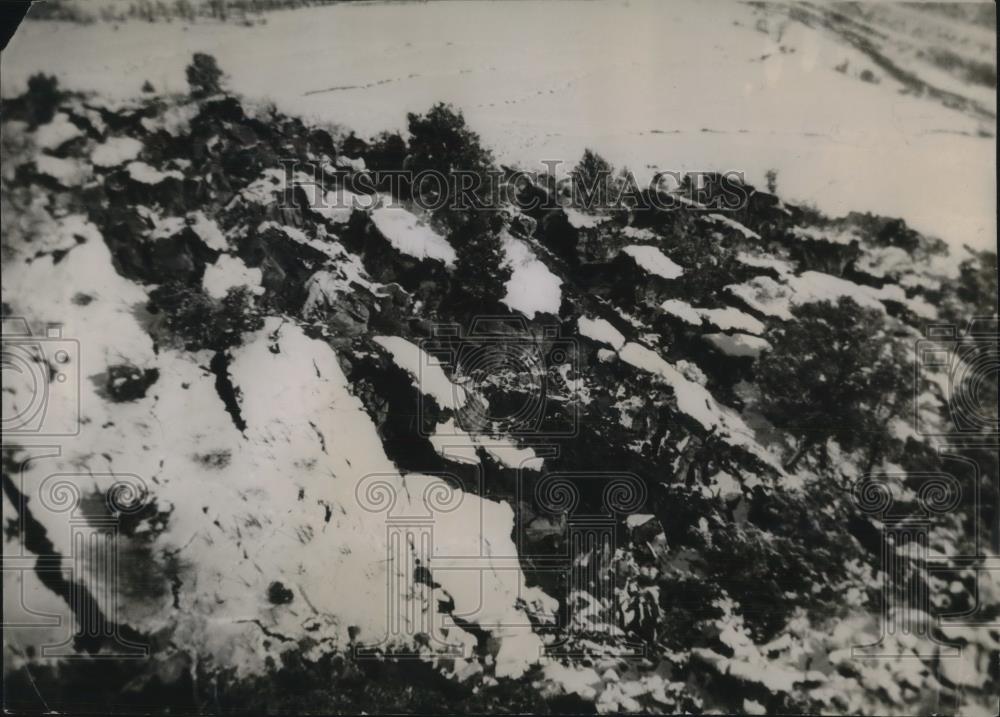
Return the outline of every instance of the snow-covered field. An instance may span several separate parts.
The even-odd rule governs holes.
[[[856,210],[903,217],[916,228],[957,244],[991,249],[996,238],[995,135],[996,91],[964,82],[917,56],[921,49],[942,46],[996,67],[993,31],[893,5],[883,11],[880,50],[899,67],[933,88],[955,93],[975,104],[974,110],[947,107],[929,91],[919,97],[838,33],[791,19],[785,6],[753,7],[736,3],[625,2],[489,3],[468,13],[466,3],[349,4],[271,13],[256,25],[125,22],[110,34],[107,26],[28,21],[21,27],[2,59],[3,96],[19,93],[32,72],[54,72],[67,85],[120,97],[136,94],[147,79],[159,90],[186,90],[184,68],[194,51],[211,52],[229,75],[231,88],[250,97],[274,101],[282,110],[354,129],[363,137],[382,129],[404,129],[406,111],[423,111],[436,101],[454,102],[501,160],[539,169],[541,160],[562,160],[569,169],[587,146],[642,176],[654,170],[739,170],[760,186],[768,169],[776,169],[779,191],[791,200],[812,202],[831,215]]]

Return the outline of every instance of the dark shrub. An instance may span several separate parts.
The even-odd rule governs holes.
[[[876,310],[861,307],[852,298],[842,297],[836,304],[829,302],[809,303],[793,309],[794,321],[773,328],[766,334],[774,349],[762,355],[757,364],[757,376],[766,415],[778,426],[794,434],[799,440],[797,451],[786,466],[790,469],[811,449],[823,447],[829,438],[834,438],[847,450],[866,449],[870,464],[883,455],[890,441],[887,425],[891,418],[902,414],[911,391],[908,378],[912,374],[902,349],[887,332],[884,317]]]
[[[481,145],[479,136],[467,127],[462,113],[443,103],[437,103],[424,115],[408,114],[408,127],[411,136],[409,142],[409,168],[415,173],[425,170],[432,170],[447,174],[453,170],[465,170],[485,174],[493,165],[493,155]]]
[[[211,55],[203,53],[195,53],[191,64],[186,67],[186,75],[192,97],[197,98],[202,98],[222,92],[221,82],[223,75],[217,64],[216,59]]]
[[[367,168],[373,171],[401,170],[407,154],[407,146],[405,141],[398,132],[382,132],[374,138],[365,155],[365,160]]]
[[[55,114],[55,110],[62,98],[63,94],[58,87],[58,81],[56,77],[40,73],[30,76],[27,85],[27,92],[25,97],[27,120],[32,127],[50,122]]]
[[[506,258],[499,233],[496,229],[496,218],[487,217],[481,212],[472,212],[468,222],[453,234],[452,242],[458,255],[455,274],[457,291],[473,300],[486,309],[505,295],[505,283],[511,278],[511,268],[502,265]]]
[[[130,364],[119,364],[108,367],[106,389],[111,399],[116,402],[122,402],[133,401],[145,397],[147,390],[159,377],[159,372],[156,368],[144,370]]]
[[[574,191],[573,201],[578,204],[579,208],[592,209],[606,208],[610,206],[613,200],[617,200],[617,191],[613,165],[591,149],[585,149],[583,156],[572,172]]]
[[[415,199],[418,194],[432,206],[439,207],[434,216],[450,231],[456,231],[471,219],[469,215],[483,211],[490,206],[489,173],[493,166],[493,155],[481,145],[479,136],[466,126],[463,115],[446,104],[440,103],[433,106],[426,115],[408,114],[410,138],[406,166],[416,181],[410,189]],[[477,176],[457,178],[455,172],[470,173]]]
[[[341,143],[341,150],[344,155],[350,158],[357,158],[362,156],[368,151],[368,144],[362,139],[358,137],[353,130]]]
[[[263,324],[263,320],[248,291],[241,289],[231,290],[221,301],[211,298],[199,289],[176,282],[169,282],[150,292],[150,313],[163,313],[168,328],[183,341],[188,350],[212,349],[218,352],[239,344],[242,333],[259,329]]]

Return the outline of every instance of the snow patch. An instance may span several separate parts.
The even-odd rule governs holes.
[[[201,239],[207,247],[217,251],[225,251],[229,248],[228,243],[223,233],[216,222],[205,215],[200,209],[187,215],[187,220],[192,229]]]
[[[401,337],[389,336],[376,336],[373,340],[388,352],[397,366],[407,372],[415,381],[415,385],[423,394],[431,396],[441,407],[456,411],[466,404],[467,394],[463,387],[453,384],[441,367],[440,361],[427,353],[420,347]]]
[[[189,132],[191,120],[200,112],[200,105],[196,102],[186,103],[171,104],[162,114],[154,118],[144,117],[141,121],[142,126],[151,133],[162,129],[172,136],[177,136]]]
[[[608,221],[608,217],[585,213],[571,207],[565,207],[563,208],[570,225],[577,229],[590,229],[595,228],[602,223]]]
[[[859,305],[885,312],[883,300],[888,300],[904,303],[906,299],[904,290],[897,285],[887,285],[879,289],[857,284],[851,281],[820,272],[808,271],[798,276],[788,277],[787,282],[792,292],[790,299],[795,304],[802,304],[819,301],[830,301],[835,302],[842,297],[849,297],[855,300]]]
[[[662,277],[666,279],[675,279],[683,274],[683,269],[666,256],[656,247],[645,245],[630,245],[623,248],[622,251],[632,257],[638,265],[648,272]]]
[[[519,469],[542,470],[544,460],[538,457],[534,450],[530,447],[518,447],[509,442],[484,440],[480,439],[479,443],[484,447],[487,453],[505,468]]]
[[[756,441],[751,430],[735,412],[718,404],[707,389],[683,375],[679,370],[654,351],[637,343],[628,342],[619,353],[621,359],[641,370],[658,375],[673,389],[676,398],[678,410],[692,418],[708,431],[719,430],[732,444],[743,447],[769,463],[773,463],[773,459]]]
[[[792,264],[786,260],[769,256],[761,256],[744,252],[738,252],[736,256],[737,260],[746,265],[758,268],[766,268],[773,269],[782,275],[794,273],[794,268]]]
[[[143,148],[143,144],[139,140],[129,137],[111,137],[101,144],[95,147],[91,156],[92,163],[97,167],[106,168],[115,167],[136,159]]]
[[[562,303],[561,280],[549,270],[545,264],[539,260],[526,242],[516,238],[505,232],[502,236],[502,244],[506,257],[504,265],[510,267],[512,275],[505,285],[507,295],[500,301],[513,310],[520,312],[529,318],[533,318],[539,313],[558,315]]]
[[[44,149],[54,150],[71,140],[83,135],[81,130],[71,122],[67,114],[60,112],[55,114],[50,122],[37,128],[34,135],[34,141],[37,146]]]
[[[519,470],[542,470],[544,462],[530,446],[518,447],[511,437],[494,437],[470,434],[460,427],[453,417],[437,426],[434,434],[430,436],[429,440],[437,453],[444,458],[453,462],[476,465],[481,463],[478,453],[480,448],[503,467]]]
[[[703,338],[724,354],[736,357],[746,357],[755,358],[765,351],[770,350],[771,346],[769,342],[762,338],[744,333],[728,334],[720,333],[706,334]]]
[[[126,169],[133,180],[143,184],[156,185],[170,178],[183,181],[184,176],[179,170],[168,170],[165,172],[158,170],[146,163],[139,161],[132,161],[126,167]]]
[[[306,202],[310,209],[332,223],[337,224],[343,224],[348,222],[355,211],[365,211],[374,207],[379,201],[378,196],[357,194],[341,188],[328,191],[324,193],[320,184],[316,182],[309,182],[296,185],[305,193]]]
[[[657,239],[657,235],[651,230],[647,228],[636,228],[631,226],[627,226],[622,231],[623,235],[628,238],[639,241],[654,241]]]
[[[606,344],[619,351],[626,343],[625,337],[607,321],[599,318],[593,319],[583,316],[578,321],[578,333],[597,342]]]
[[[699,310],[692,307],[689,303],[675,299],[668,299],[661,303],[660,308],[664,311],[694,326],[701,326],[702,322],[702,316]]]
[[[292,182],[290,186],[288,179],[288,173],[285,169],[269,168],[262,171],[258,178],[242,189],[239,196],[245,201],[265,205],[272,203],[279,193],[283,194],[292,186],[315,186],[315,180],[300,171],[293,174],[291,178]]]
[[[846,245],[859,241],[859,237],[853,229],[825,229],[813,226],[792,226],[791,231],[792,235],[798,239],[803,240],[807,240],[820,241],[833,244]]]
[[[90,166],[74,159],[64,159],[42,154],[37,157],[35,161],[38,172],[56,179],[63,187],[74,187],[81,186],[89,180],[92,174]]]
[[[751,239],[761,239],[760,235],[742,224],[732,219],[721,214],[713,213],[707,215],[709,219],[738,231],[746,238]]]
[[[186,218],[173,216],[169,217],[162,217],[157,213],[145,207],[141,207],[146,217],[153,225],[148,237],[152,240],[166,239],[174,236],[184,230],[187,226]]]
[[[206,265],[203,277],[203,287],[208,295],[216,299],[223,299],[230,289],[245,286],[250,288],[253,293],[258,294],[263,293],[262,280],[262,270],[258,268],[248,268],[241,259],[222,253],[214,264]]]
[[[748,314],[731,307],[709,309],[692,306],[686,302],[676,299],[668,299],[661,303],[660,308],[664,311],[694,326],[701,326],[704,320],[722,331],[740,330],[747,333],[758,334],[763,333],[766,328],[763,323]]]
[[[754,310],[766,315],[785,320],[791,320],[791,291],[789,287],[765,276],[758,276],[742,284],[727,285],[724,290],[743,301]]]
[[[705,309],[696,309],[705,320],[723,331],[737,330],[753,334],[759,334],[764,332],[765,328],[764,324],[757,319],[732,307]]]
[[[553,659],[545,665],[543,673],[545,680],[561,687],[566,694],[575,694],[584,700],[592,701],[596,699],[599,690],[602,686],[603,682],[599,674],[593,668],[576,665],[569,666]]]
[[[443,262],[448,267],[453,267],[457,258],[455,251],[445,238],[435,232],[412,213],[399,207],[382,207],[372,212],[371,218],[379,233],[400,253],[419,259],[431,259]]]

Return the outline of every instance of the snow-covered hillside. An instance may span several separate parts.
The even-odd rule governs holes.
[[[646,193],[634,207],[498,207],[484,218],[473,210],[426,210],[415,193],[364,192],[355,181],[378,163],[395,170],[436,156],[412,130],[400,158],[344,132],[333,132],[235,93],[177,86],[188,58],[149,45],[131,76],[151,79],[157,90],[122,99],[78,91],[102,61],[79,58],[80,87],[36,77],[28,93],[4,97],[2,139],[4,374],[4,663],[7,706],[66,712],[122,706],[175,712],[693,712],[989,715],[1000,683],[996,427],[996,347],[987,334],[928,337],[931,323],[964,329],[971,316],[996,320],[996,254],[955,248],[892,217],[855,212],[836,217],[745,184],[746,203],[731,211],[689,200],[663,210]],[[447,134],[455,162],[486,162],[489,155],[459,113],[440,107],[416,118]],[[298,68],[286,84],[331,82],[303,40],[283,61]],[[518,189],[554,197],[565,187],[549,175]],[[383,126],[357,113],[344,121],[374,136]],[[524,67],[499,69],[490,102]],[[251,69],[221,62],[239,88]],[[916,353],[929,339],[945,364]],[[51,41],[67,28],[28,26]],[[561,122],[536,104],[537,122]],[[358,112],[384,112],[372,96]],[[938,116],[926,97],[914,111]],[[362,54],[354,72],[373,72]],[[350,200],[332,208],[328,192]],[[984,138],[961,136],[979,151]]]

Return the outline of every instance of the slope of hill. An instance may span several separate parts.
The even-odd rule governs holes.
[[[4,635],[8,704],[67,710],[114,704],[219,710],[673,711],[990,714],[1000,682],[996,535],[996,345],[980,333],[935,340],[957,358],[948,366],[912,362],[927,325],[996,317],[996,255],[955,251],[896,220],[860,213],[834,219],[742,184],[740,205],[727,208],[711,187],[637,194],[631,206],[529,208],[522,196],[560,197],[566,186],[552,177],[503,184],[509,200],[490,211],[421,208],[424,197],[364,188],[371,169],[412,169],[424,161],[487,162],[478,139],[448,107],[410,118],[411,136],[401,147],[338,136],[228,94],[154,95],[118,103],[61,89],[42,77],[3,106],[3,300],[5,336],[25,362],[4,389],[4,419],[32,415],[41,385],[46,387],[46,428],[67,415],[79,433],[56,449],[17,435],[4,446],[4,554],[23,558],[5,577],[5,613],[18,619]],[[916,518],[927,542],[906,541],[890,529],[899,515]],[[36,337],[59,323],[66,361]],[[960,406],[952,394],[964,371],[974,381]],[[958,449],[946,439],[958,429],[967,441]]]

